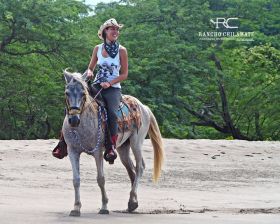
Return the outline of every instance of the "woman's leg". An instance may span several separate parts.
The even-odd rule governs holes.
[[[114,88],[112,87],[105,90],[103,90],[102,95],[104,99],[106,102],[108,114],[109,127],[111,135],[117,135],[118,130],[117,119],[117,112],[120,104],[121,98],[121,90],[118,88]]]
[[[115,151],[117,138],[118,129],[117,118],[117,110],[118,110],[121,99],[121,89],[111,87],[102,91],[102,95],[105,101],[107,106],[108,118],[108,122],[111,138],[111,147],[107,151],[104,156],[105,160],[109,161],[110,164],[113,164],[113,162],[117,155]]]

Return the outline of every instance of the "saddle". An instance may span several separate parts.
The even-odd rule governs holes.
[[[131,96],[127,95],[122,95],[122,98],[117,113],[118,121],[117,119],[119,133],[120,132],[124,133],[123,132],[131,130],[132,128],[137,127],[137,132],[141,125],[141,118],[139,105],[137,99]],[[96,96],[98,90],[91,85],[89,85],[90,95],[95,98],[95,100],[99,106],[102,106],[106,108],[106,104],[101,95],[100,94]],[[103,124],[103,127],[107,125]]]
[[[122,95],[122,99],[117,113],[118,121],[117,119],[118,127],[119,131],[122,132],[128,131],[132,129],[133,128],[137,128],[137,132],[141,125],[141,121],[140,110],[139,105],[136,99],[136,98],[133,97],[128,95]]]

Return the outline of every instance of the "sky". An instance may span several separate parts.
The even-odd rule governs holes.
[[[99,3],[101,2],[105,3],[109,3],[113,1],[114,0],[85,0],[85,2],[87,5],[94,6]]]

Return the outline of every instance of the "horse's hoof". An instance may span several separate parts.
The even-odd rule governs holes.
[[[137,210],[138,204],[138,202],[128,202],[128,212],[133,212],[136,208]]]
[[[70,216],[72,216],[79,217],[81,213],[79,212],[81,211],[73,210],[72,210],[69,215]]]
[[[105,209],[101,209],[99,212],[99,214],[109,214],[109,210]]]

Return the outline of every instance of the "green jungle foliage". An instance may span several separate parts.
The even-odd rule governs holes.
[[[280,134],[280,21],[279,17],[280,1],[276,0],[174,0],[123,0],[107,4],[99,3],[93,10],[80,1],[68,0],[0,0],[0,139],[21,139],[52,138],[57,137],[64,118],[64,86],[63,69],[70,67],[72,71],[84,72],[87,68],[94,46],[100,43],[97,33],[100,25],[112,16],[125,25],[120,34],[119,42],[127,48],[129,57],[129,78],[122,83],[123,93],[135,96],[152,109],[158,121],[163,136],[167,138],[216,138],[259,140],[280,140]],[[241,41],[237,38],[220,38],[213,40],[202,40],[199,36],[199,32],[253,32],[252,41]],[[239,28],[234,30],[221,27],[217,29],[209,20],[218,18],[239,18],[232,23]]]

